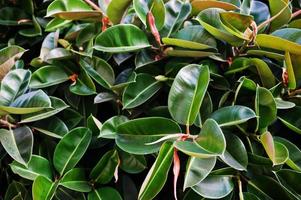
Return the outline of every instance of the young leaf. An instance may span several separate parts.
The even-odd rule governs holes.
[[[56,188],[57,190],[58,184],[57,182],[53,182],[47,178],[43,176],[38,176],[34,181],[32,188],[32,195],[34,200],[50,200],[53,198]]]

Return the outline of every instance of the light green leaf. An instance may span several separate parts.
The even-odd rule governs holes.
[[[250,119],[257,117],[256,116],[255,112],[249,108],[248,107],[235,105],[236,106],[230,106],[221,108],[214,112],[214,113],[209,117],[215,120],[220,126],[230,126],[240,124],[245,122],[249,120]]]
[[[50,200],[53,198],[55,191],[56,190],[58,186],[57,182],[53,182],[47,178],[43,176],[38,176],[34,181],[32,188],[32,196],[34,200]]]
[[[109,187],[104,187],[102,188],[93,190],[93,191],[88,194],[88,200],[104,200],[108,199],[115,200],[122,200],[122,198],[117,190],[113,188]]]
[[[13,159],[22,164],[26,166],[30,160],[32,155],[33,145],[33,135],[31,129],[26,126],[24,126],[11,130],[1,129],[0,140],[2,145],[6,151]]]
[[[129,24],[124,24],[120,25],[117,25],[109,28],[105,31],[100,34],[96,37],[94,49],[105,52],[116,53],[123,53],[128,52],[135,51],[149,47],[150,47],[150,45],[146,36],[144,32],[137,27],[133,25]]]
[[[52,178],[52,171],[50,167],[50,164],[48,160],[40,156],[36,155],[32,155],[32,156],[29,162],[28,162],[27,166],[21,164],[15,161],[13,161],[10,165],[11,168],[14,173],[26,179],[33,180],[35,180],[35,178],[41,175],[49,179],[50,181]]]
[[[111,22],[112,20],[113,24],[119,24],[127,9],[130,4],[131,4],[132,0],[111,0],[109,5],[108,6],[106,10],[108,16]]]

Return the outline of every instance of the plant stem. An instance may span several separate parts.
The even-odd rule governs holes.
[[[244,200],[243,192],[242,187],[242,183],[240,179],[240,177],[238,177],[238,181],[239,193],[239,200]]]
[[[0,120],[0,125],[8,128],[15,128],[18,127],[14,124],[11,124],[11,123],[5,120],[1,119]]]
[[[93,1],[89,0],[83,0],[88,4],[94,9],[98,11],[101,11],[100,7],[96,5]]]
[[[301,13],[301,9],[297,11],[292,14],[292,18],[294,18],[300,15]]]

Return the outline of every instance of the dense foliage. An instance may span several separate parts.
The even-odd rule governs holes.
[[[301,45],[301,2],[297,0],[190,0],[100,0],[94,2],[89,0],[0,0],[0,142],[0,199],[7,200],[85,200],[132,200],[171,199],[175,198],[188,200],[201,199],[238,199],[243,200],[301,199]]]

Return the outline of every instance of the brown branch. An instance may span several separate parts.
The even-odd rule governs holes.
[[[300,15],[301,13],[301,9],[297,11],[292,14],[292,18],[294,18]]]

